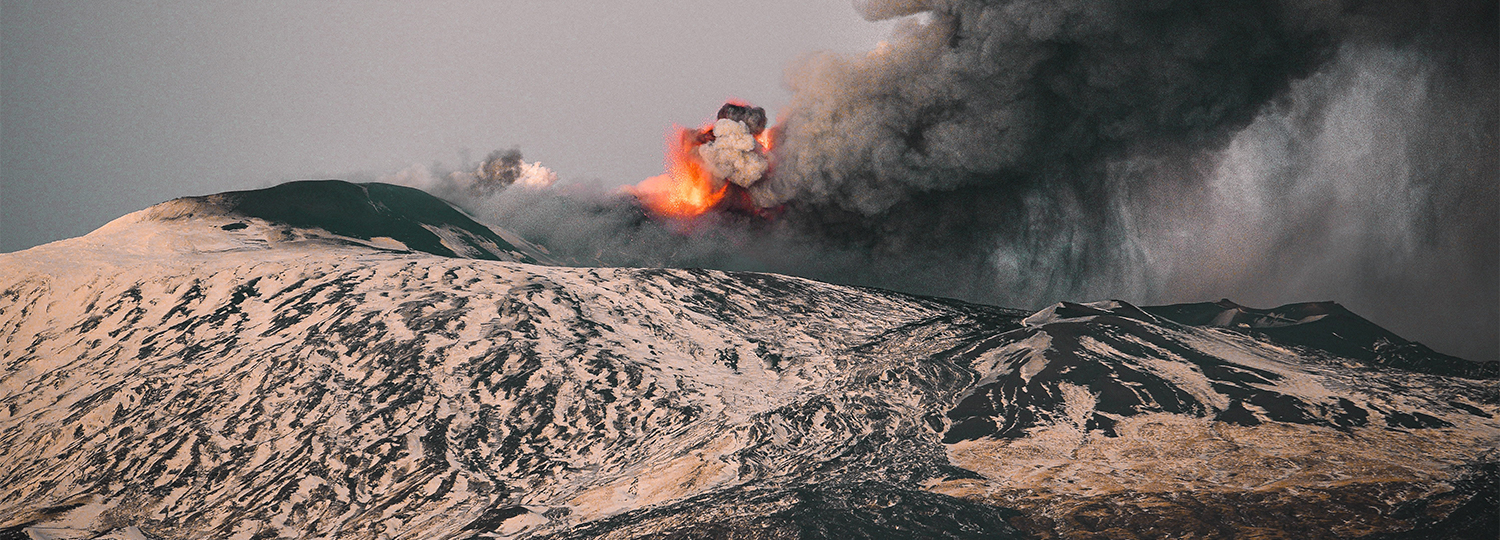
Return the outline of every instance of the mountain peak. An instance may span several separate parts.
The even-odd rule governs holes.
[[[1357,360],[1367,365],[1392,367],[1408,371],[1438,375],[1491,379],[1500,376],[1500,364],[1474,362],[1436,352],[1421,343],[1407,340],[1333,301],[1291,303],[1268,309],[1245,307],[1226,298],[1215,302],[1189,303],[1141,308],[1147,313],[1184,325],[1214,327],[1262,338],[1281,344]]]
[[[255,251],[309,245],[342,247],[390,252],[419,252],[445,257],[545,264],[553,262],[544,249],[511,232],[483,225],[449,203],[417,189],[381,183],[353,183],[337,180],[293,181],[268,188],[178,198],[120,217],[82,238],[55,243],[66,244],[80,241],[94,245],[92,249],[109,249],[155,258],[163,253]]]
[[[337,180],[309,180],[291,182],[264,189],[228,192],[207,196],[182,198],[152,208],[151,217],[158,219],[192,218],[197,211],[203,214],[257,219],[298,229],[320,229],[336,235],[363,240],[391,239],[412,250],[448,257],[537,262],[536,258],[523,252],[515,245],[444,201],[417,189],[381,183],[353,183]],[[221,227],[227,232],[249,227],[248,225],[230,224]]]

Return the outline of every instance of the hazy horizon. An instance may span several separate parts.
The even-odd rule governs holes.
[[[537,3],[464,1],[409,3],[66,3],[5,0],[0,7],[0,176],[0,253],[85,234],[118,216],[176,197],[264,187],[292,180],[390,174],[415,164],[457,167],[499,149],[518,147],[529,161],[540,161],[566,180],[625,185],[661,173],[663,140],[674,124],[696,124],[712,116],[727,97],[748,100],[776,112],[789,100],[781,71],[800,55],[819,50],[854,53],[872,49],[892,25],[864,21],[848,2],[652,2],[623,5],[573,1]]]

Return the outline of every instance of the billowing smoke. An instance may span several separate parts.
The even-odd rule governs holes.
[[[1494,2],[1154,1],[900,1],[859,3],[871,18],[911,15],[887,44],[865,56],[814,55],[791,69],[787,79],[796,93],[773,154],[775,173],[754,189],[758,199],[786,203],[785,226],[869,257],[859,264],[822,277],[1017,306],[1037,306],[1063,298],[1118,298],[1149,302],[1212,300],[1224,295],[1258,304],[1335,299],[1409,336],[1442,342],[1439,349],[1487,360],[1497,357],[1496,121],[1496,7]]]
[[[750,188],[763,179],[769,168],[769,161],[765,153],[765,149],[757,138],[765,131],[768,119],[763,108],[726,102],[719,111],[714,122],[709,128],[695,134],[696,157],[704,163],[715,184],[714,189],[722,188],[722,182],[732,183],[742,188]]]
[[[494,196],[512,186],[517,186],[534,190],[550,187],[559,180],[557,174],[539,162],[526,162],[518,147],[505,150],[495,150],[471,170],[452,171],[436,165],[430,167],[415,165],[391,175],[380,177],[380,181],[415,187],[462,205],[477,207],[483,200]]]
[[[714,123],[711,132],[713,139],[697,147],[698,156],[708,165],[710,172],[715,179],[729,182],[747,188],[759,181],[768,169],[769,163],[763,153],[759,151],[758,144],[754,136],[744,123],[723,117]]]
[[[1152,0],[866,0],[855,4],[870,19],[905,17],[890,40],[863,56],[814,54],[790,68],[786,77],[795,97],[781,120],[767,170],[746,159],[740,119],[714,128],[712,149],[698,155],[777,217],[770,221],[733,214],[707,214],[686,228],[652,219],[628,199],[601,193],[508,190],[474,204],[484,216],[580,263],[712,267],[770,271],[1018,307],[1038,307],[1063,299],[1118,298],[1138,302],[1203,301],[1227,296],[1252,305],[1331,299],[1441,351],[1477,359],[1497,359],[1500,327],[1497,107],[1497,10],[1495,1],[1232,0],[1223,2]]]
[[[888,45],[861,58],[821,55],[805,61],[789,78],[796,94],[778,151],[780,174],[767,186],[780,200],[827,204],[864,215],[878,215],[924,192],[951,191],[971,186],[1069,183],[1093,187],[1106,161],[1158,147],[1199,148],[1221,144],[1228,133],[1249,122],[1263,103],[1321,64],[1330,52],[1326,15],[1313,8],[1328,2],[1303,7],[1269,2],[1121,2],[1026,0],[1009,2],[916,2],[908,1],[862,3],[868,15],[900,14],[925,7],[926,17],[906,20]]]
[[[504,151],[496,150],[485,159],[472,174],[473,178],[470,184],[487,195],[516,183],[528,187],[537,188],[549,186],[556,182],[557,178],[555,173],[538,162],[530,163],[525,162],[519,149],[514,148]]]

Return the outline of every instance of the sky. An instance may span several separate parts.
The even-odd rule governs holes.
[[[0,253],[85,234],[116,217],[175,197],[266,187],[290,180],[389,174],[414,164],[459,167],[498,149],[519,147],[528,161],[540,161],[566,180],[628,185],[662,172],[663,142],[673,124],[696,125],[711,117],[728,97],[742,99],[776,112],[789,98],[782,70],[801,55],[820,50],[853,53],[870,50],[890,31],[891,23],[866,23],[846,0],[588,2],[568,0],[531,1],[315,2],[130,1],[42,2],[4,0],[0,14]]]

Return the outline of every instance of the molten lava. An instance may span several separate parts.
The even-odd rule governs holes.
[[[765,153],[769,154],[773,145],[774,135],[779,129],[779,128],[766,129],[754,137],[763,149]]]
[[[635,196],[653,213],[663,216],[681,219],[691,218],[703,214],[716,205],[725,195],[729,184],[716,180],[697,156],[695,150],[698,145],[696,139],[701,131],[678,127],[677,138],[668,140],[668,170],[666,174],[649,178],[627,190]]]
[[[698,129],[677,128],[675,137],[669,137],[667,144],[667,174],[649,178],[627,189],[650,211],[659,216],[678,219],[689,219],[703,214],[719,206],[727,206],[729,211],[758,213],[746,189],[761,180],[769,168],[767,153],[773,141],[775,130],[766,129],[765,110],[732,100],[721,108],[717,120]]]

